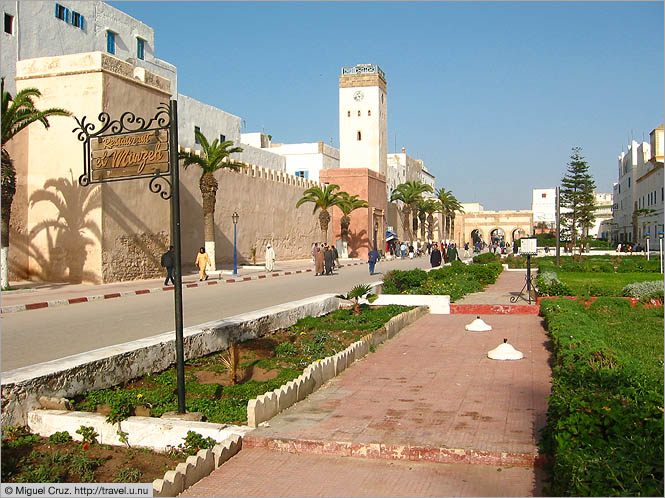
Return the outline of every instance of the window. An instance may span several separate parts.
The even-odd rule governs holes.
[[[72,25],[81,29],[84,29],[84,15],[83,17],[80,13],[73,11],[72,12],[72,16],[71,21]]]
[[[350,111],[347,111],[347,117],[350,117],[350,113],[351,115]]]
[[[225,135],[221,134],[220,133],[219,139],[221,144],[222,143],[226,141],[226,139]]]
[[[661,201],[664,201],[665,199],[665,189],[663,186],[661,189]]]
[[[300,171],[296,171],[294,176],[307,179],[308,177],[308,170],[304,170]]]
[[[143,60],[144,60],[145,42],[145,40],[141,38],[137,38],[137,58]]]
[[[361,141],[361,131],[358,131],[357,134],[357,141]]]
[[[111,54],[115,54],[115,33],[111,31],[107,31],[107,52]]]
[[[621,191],[621,187],[619,183],[618,188],[618,192],[620,195]]]
[[[628,188],[630,188],[631,184],[631,179],[632,178],[628,177]]]
[[[56,3],[55,6],[55,17],[66,22],[69,22],[69,10],[65,8],[65,7],[61,5]]]
[[[14,17],[12,15],[5,13],[4,16],[4,32],[8,34],[13,34],[13,21]]]
[[[371,110],[368,110],[368,116],[371,116]]]
[[[201,133],[200,128],[201,127],[195,126],[194,129],[195,142],[196,144],[200,144],[200,143],[199,139],[197,135],[199,133]]]

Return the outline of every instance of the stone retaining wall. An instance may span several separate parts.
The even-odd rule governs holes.
[[[27,424],[27,413],[40,407],[39,397],[68,398],[94,390],[103,389],[125,383],[146,374],[165,370],[175,362],[175,331],[51,361],[4,372],[2,376],[2,425]],[[339,301],[332,293],[318,296],[190,327],[184,329],[185,360],[199,357],[225,349],[232,342],[240,342],[262,336],[273,331],[293,325],[298,319],[308,316],[319,316],[338,309]]]
[[[256,427],[317,390],[327,381],[339,374],[345,369],[369,353],[371,345],[377,346],[385,340],[393,337],[401,330],[422,316],[429,312],[427,306],[421,306],[392,318],[381,328],[365,336],[359,341],[352,344],[343,351],[333,356],[314,362],[308,366],[298,378],[274,390],[249,401],[247,409],[249,427]]]

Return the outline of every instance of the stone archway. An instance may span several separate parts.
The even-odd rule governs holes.
[[[513,243],[522,238],[528,235],[527,231],[520,227],[513,229],[511,233],[511,238]]]
[[[497,227],[490,231],[490,242],[497,243],[505,242],[505,233],[503,229],[499,227]]]
[[[479,229],[473,229],[471,233],[471,237],[473,245],[477,243],[482,242],[483,232]]]

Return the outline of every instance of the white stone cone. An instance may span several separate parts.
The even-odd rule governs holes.
[[[511,345],[507,343],[507,339],[504,339],[504,342],[494,349],[488,352],[488,358],[496,360],[518,360],[523,358],[523,353],[517,350]]]
[[[493,330],[491,326],[487,324],[478,316],[475,320],[465,326],[465,330],[470,331],[476,331],[480,332]]]

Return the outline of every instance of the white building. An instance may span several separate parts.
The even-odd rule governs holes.
[[[540,228],[539,224],[545,223],[549,229],[554,228],[556,221],[556,188],[540,188],[532,190],[532,204],[531,209],[533,213],[533,218],[534,226],[538,229]]]
[[[340,162],[339,150],[320,141],[320,142],[292,144],[271,144],[269,149],[271,153],[277,154],[285,159],[285,169],[286,173],[299,177],[307,178],[313,181],[319,182],[319,174],[321,170],[339,168]]]
[[[110,53],[119,58],[170,80],[172,94],[177,96],[177,71],[174,65],[154,57],[154,29],[123,12],[101,1],[58,1],[54,2],[38,1],[33,2],[0,0],[0,7],[3,13],[2,51],[0,61],[7,91],[15,93],[16,62],[25,59],[101,51]]]
[[[657,247],[658,234],[664,231],[664,213],[663,209],[665,198],[663,171],[664,158],[663,153],[663,125],[650,132],[650,155],[648,161],[638,170],[636,183],[637,189],[636,195],[637,209],[637,237],[640,244],[646,247],[646,238],[649,233],[651,247]]]
[[[407,155],[406,150],[403,146],[401,153],[387,154],[387,171],[386,180],[388,199],[397,185],[410,181],[419,181],[427,184],[431,186],[434,191],[435,187],[435,176],[428,171],[425,166],[423,160],[419,159],[415,159]],[[424,197],[435,197],[435,194],[424,193]]]

